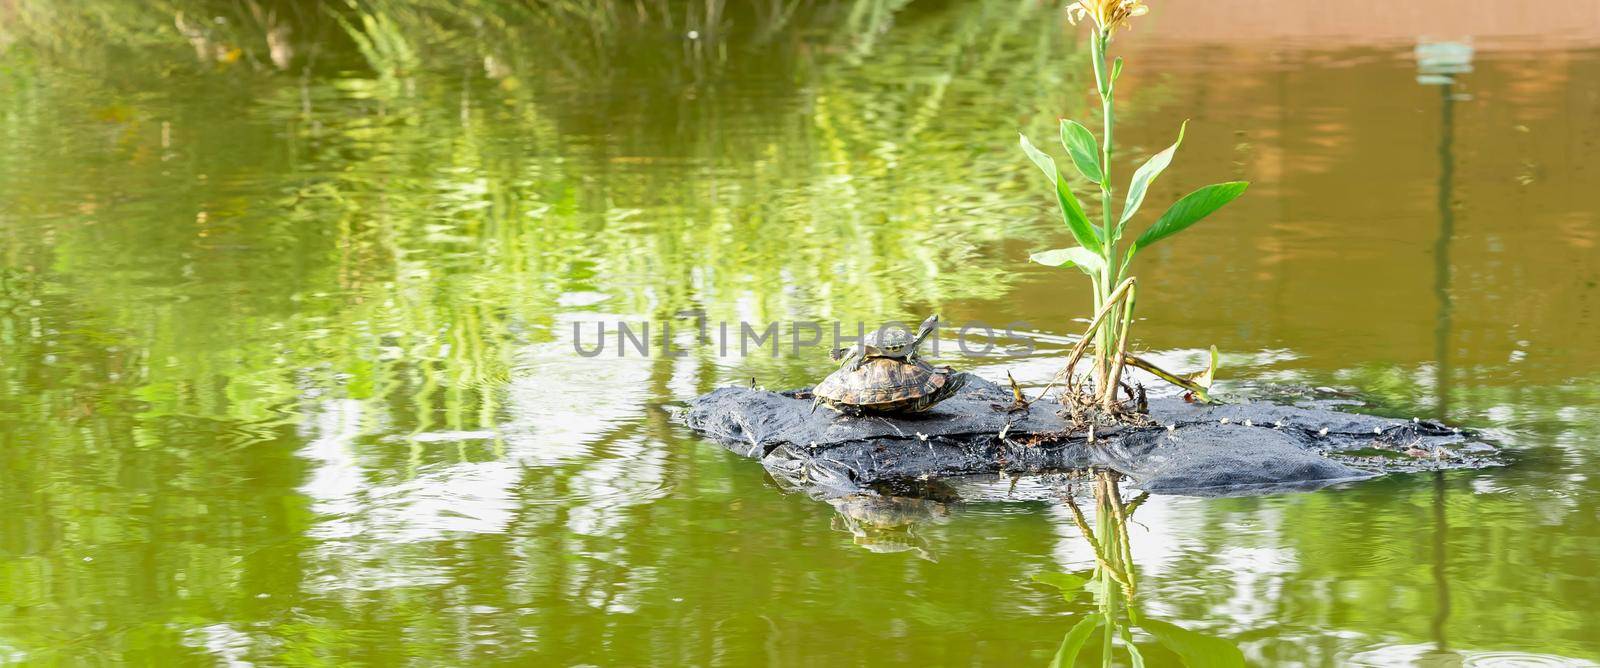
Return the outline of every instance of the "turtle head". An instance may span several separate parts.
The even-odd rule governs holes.
[[[915,339],[913,342],[913,347],[919,345],[930,335],[937,329],[939,321],[939,314],[933,314],[923,321],[920,326]]]

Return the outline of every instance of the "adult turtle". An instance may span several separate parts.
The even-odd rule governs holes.
[[[925,362],[883,357],[874,357],[835,370],[813,389],[812,412],[819,405],[825,405],[841,413],[875,412],[880,413],[911,413],[924,411],[952,395],[967,383],[968,375],[946,367],[935,368]]]
[[[917,348],[938,326],[939,316],[935,314],[925,319],[914,336],[902,327],[881,327],[877,330],[864,336],[859,345],[835,350],[830,353],[831,358],[841,363],[841,367],[848,367],[852,371],[858,368],[866,359],[879,358],[904,359],[909,362],[915,362]]]

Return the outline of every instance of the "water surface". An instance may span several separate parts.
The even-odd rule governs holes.
[[[950,360],[1042,386],[1089,306],[1081,276],[1027,265],[1027,253],[1069,243],[1015,133],[1046,143],[1060,115],[1093,122],[1083,49],[1057,13],[1030,1],[818,3],[791,15],[737,7],[718,22],[680,7],[674,18],[513,12],[476,21],[442,3],[372,3],[370,15],[249,11],[246,3],[187,3],[183,16],[114,3],[85,13],[0,3],[0,507],[0,663],[734,665],[1043,665],[1090,603],[1067,601],[1033,575],[1090,570],[1094,556],[1059,503],[962,504],[879,543],[829,505],[776,489],[759,468],[677,426],[664,406],[727,383],[806,385],[830,368],[822,355],[723,357],[684,334],[687,357],[577,356],[573,323],[667,321],[696,308],[713,321],[878,320],[1025,321],[1050,338],[1024,360]],[[1342,388],[1371,396],[1382,413],[1439,417],[1488,430],[1516,450],[1511,468],[1389,478],[1310,493],[1227,499],[1151,497],[1128,530],[1144,614],[1235,644],[1254,664],[1474,664],[1600,661],[1600,489],[1594,479],[1600,393],[1600,222],[1593,210],[1600,131],[1600,51],[1583,39],[1492,35],[1475,40],[1471,68],[1446,84],[1420,82],[1414,39],[1197,38],[1156,11],[1127,41],[1120,175],[1191,123],[1177,160],[1150,195],[1163,203],[1212,180],[1250,179],[1251,191],[1221,215],[1141,256],[1139,347],[1183,367],[1217,344],[1233,392],[1273,382]],[[1150,665],[1179,659],[1137,634]]]

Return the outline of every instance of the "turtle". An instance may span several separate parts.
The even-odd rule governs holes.
[[[925,523],[943,521],[949,514],[949,508],[943,503],[924,499],[856,493],[828,501],[838,512],[833,518],[832,527],[837,530],[850,533],[854,544],[874,553],[893,553],[913,551],[921,558],[937,561],[926,549],[928,541],[915,530],[917,526]]]
[[[879,529],[897,529],[947,517],[949,513],[949,507],[947,503],[931,499],[858,492],[827,500],[842,516],[851,519],[858,527]]]
[[[812,413],[822,404],[842,413],[874,412],[879,413],[911,413],[925,411],[953,394],[967,383],[967,373],[954,371],[949,367],[936,368],[920,360],[913,362],[889,357],[873,357],[861,361],[859,365],[840,366],[813,389]]]
[[[859,367],[864,360],[872,358],[895,358],[915,362],[917,348],[938,326],[939,316],[935,314],[925,319],[914,336],[902,327],[882,327],[862,338],[859,345],[846,348],[835,349],[830,354],[831,358],[840,362],[841,367],[848,366],[853,370]]]

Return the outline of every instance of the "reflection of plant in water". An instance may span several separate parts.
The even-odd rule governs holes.
[[[1095,526],[1091,527],[1070,492],[1065,498],[1078,529],[1093,551],[1096,563],[1089,578],[1062,572],[1035,575],[1035,581],[1058,588],[1066,602],[1073,603],[1083,593],[1091,593],[1097,611],[1084,616],[1066,633],[1051,666],[1076,666],[1079,655],[1099,630],[1101,665],[1112,666],[1114,645],[1119,640],[1134,666],[1143,666],[1145,658],[1133,635],[1133,629],[1138,628],[1149,634],[1158,645],[1173,653],[1186,666],[1243,666],[1243,656],[1237,646],[1224,639],[1206,636],[1169,623],[1145,617],[1136,606],[1138,586],[1128,533],[1128,523],[1135,510],[1148,499],[1148,492],[1125,503],[1119,485],[1119,475],[1113,472],[1102,471],[1094,473]]]
[[[279,603],[338,581],[370,584],[374,574],[429,567],[431,543],[396,546],[373,537],[330,542],[313,531],[417,521],[402,511],[434,489],[469,490],[485,503],[602,494],[622,480],[656,479],[666,416],[638,408],[645,399],[695,391],[731,374],[704,360],[580,360],[559,343],[571,318],[647,320],[700,304],[717,320],[836,317],[850,323],[923,308],[903,296],[915,292],[937,301],[995,297],[1007,290],[992,249],[1016,233],[998,222],[1032,199],[1007,187],[1019,171],[1001,150],[973,151],[969,139],[993,120],[966,111],[999,96],[1007,109],[1060,107],[1053,94],[1013,83],[1009,57],[1021,52],[1058,60],[1067,44],[1027,28],[1031,14],[1003,1],[955,5],[874,35],[873,56],[852,64],[787,32],[771,36],[772,59],[731,60],[728,67],[759,83],[760,106],[744,94],[698,95],[617,58],[614,73],[646,79],[567,92],[563,74],[513,59],[500,79],[480,73],[481,53],[536,43],[537,31],[433,34],[396,12],[371,24],[398,31],[408,47],[372,47],[371,56],[415,54],[414,72],[373,63],[325,11],[320,68],[251,71],[249,48],[231,65],[191,62],[191,43],[152,7],[117,3],[99,19],[124,24],[28,34],[0,56],[0,134],[17,149],[0,156],[0,236],[0,328],[21,338],[0,340],[0,377],[39,391],[27,402],[0,402],[0,436],[15,467],[2,493],[26,518],[57,517],[130,534],[148,531],[216,582],[188,584],[198,620],[242,596],[273,620]],[[480,597],[544,590],[537,577],[501,571],[505,563],[566,570],[576,587],[625,590],[618,572],[650,569],[657,555],[612,549],[612,537],[653,530],[624,501],[574,501],[610,522],[582,541],[608,553],[606,571],[570,565],[571,543],[541,539],[568,530],[537,505],[511,527],[539,549],[509,559],[485,539]],[[12,534],[47,548],[36,561],[39,573],[71,573],[78,589],[128,592],[105,606],[170,632],[172,599],[123,584],[124,573],[166,584],[183,564],[161,560],[144,571],[79,560],[95,541],[47,521]],[[303,618],[262,632],[316,641],[365,619],[431,606],[415,636],[463,653],[451,631],[483,616],[441,601],[443,589],[415,579],[391,596],[320,600]],[[578,638],[598,637],[615,619],[583,616],[584,600],[552,595],[540,604],[568,615],[523,619],[507,605],[503,624]],[[76,599],[45,615],[71,633],[126,618]],[[145,481],[164,504],[144,510],[97,482],[105,474]],[[233,19],[204,25],[207,43],[239,47],[246,25]],[[283,506],[307,477],[343,480],[349,489],[306,489],[309,506]],[[721,480],[693,459],[668,463],[675,478]],[[898,534],[858,524],[871,548],[895,548]],[[574,388],[582,407],[538,412],[568,395],[541,388]],[[362,510],[330,525],[317,515],[350,501]],[[286,543],[241,559],[236,549],[282,535]],[[775,377],[791,360],[744,361]],[[28,9],[68,14],[78,3],[31,3]],[[187,17],[215,17],[203,3],[183,3]],[[54,638],[29,636],[27,646],[59,646]],[[292,34],[309,40],[316,31],[298,22]],[[825,29],[817,39],[860,42]],[[204,535],[251,536],[207,544]],[[365,36],[367,21],[343,16]]]
[[[572,51],[560,57],[644,79],[587,85],[601,101],[573,104],[563,75],[536,61],[501,55],[495,68],[480,67],[485,55],[524,49],[560,52],[512,6],[486,2],[481,30],[473,31],[453,4],[384,0],[303,13],[279,10],[297,40],[323,36],[318,62],[340,67],[336,73],[253,77],[254,102],[227,98],[239,71],[205,67],[176,78],[75,79],[74,100],[116,99],[115,89],[180,90],[237,112],[200,118],[169,114],[156,96],[142,93],[119,112],[140,155],[164,156],[162,168],[185,167],[183,184],[162,182],[149,170],[120,171],[144,178],[129,188],[158,190],[172,209],[204,210],[213,228],[204,242],[265,251],[238,257],[237,270],[293,287],[265,317],[298,317],[286,331],[327,330],[304,358],[334,361],[334,374],[355,374],[355,387],[371,387],[394,357],[438,359],[438,379],[411,384],[417,388],[458,387],[504,377],[507,339],[547,341],[563,292],[593,292],[612,299],[585,309],[656,321],[682,308],[704,307],[713,322],[826,317],[850,323],[897,317],[937,304],[1004,295],[1010,280],[993,249],[1019,233],[1000,220],[1031,199],[1008,188],[1019,168],[997,151],[973,151],[964,138],[993,119],[960,111],[1000,96],[1006,108],[1061,108],[1060,94],[1025,85],[1009,73],[1017,52],[1041,62],[1071,57],[1068,42],[1010,3],[972,3],[919,14],[915,22],[889,22],[897,2],[851,3],[849,13],[771,4],[767,15],[789,27],[758,46],[731,28],[717,38],[761,57],[729,61],[733,76],[774,82],[770,105],[754,110],[740,96],[686,95],[682,82],[646,75],[649,65],[621,39],[603,67]],[[9,97],[23,123],[10,128],[62,162],[75,159],[72,147],[48,146],[46,124],[74,118],[63,82],[34,95]],[[130,10],[104,13],[126,45],[180,52],[188,47],[166,17]],[[181,266],[190,239],[175,225],[155,236],[127,234],[126,266]],[[214,40],[245,46],[250,24],[226,2],[180,2],[187,17],[227,17],[206,25]],[[44,49],[57,25],[68,38],[84,32],[70,6],[54,6],[54,17],[13,29],[26,36],[12,54]],[[70,50],[8,76],[99,69],[85,50]],[[138,299],[138,283],[107,282],[102,297],[113,313]],[[837,58],[836,42],[860,47],[851,26],[873,31],[871,59]],[[64,233],[56,250],[91,253],[100,239]],[[707,24],[651,9],[650,27]],[[751,373],[769,374],[801,363],[752,358]],[[752,116],[795,116],[801,123],[761,123],[758,133]],[[117,219],[137,218],[114,202],[104,212]],[[741,15],[723,15],[727,25],[748,26]],[[250,184],[248,191],[206,184]],[[571,12],[598,3],[564,3]],[[617,20],[634,26],[631,9]]]
[[[385,80],[403,77],[415,72],[419,64],[418,56],[406,33],[389,13],[368,11],[358,5],[354,10],[357,15],[353,20],[336,13],[335,19],[374,71]]]
[[[1111,174],[1113,146],[1115,84],[1123,69],[1123,59],[1107,62],[1108,49],[1113,33],[1130,19],[1148,11],[1138,0],[1078,0],[1069,7],[1075,22],[1087,15],[1093,22],[1092,66],[1102,107],[1103,131],[1099,144],[1089,128],[1065,118],[1060,123],[1060,139],[1080,175],[1100,188],[1101,224],[1093,225],[1052,158],[1032,146],[1024,134],[1021,147],[1045,174],[1055,192],[1066,225],[1079,246],[1034,254],[1033,261],[1049,266],[1073,266],[1091,278],[1096,311],[1087,332],[1062,371],[1067,387],[1063,394],[1063,401],[1079,401],[1072,368],[1093,339],[1093,378],[1098,388],[1082,402],[1097,406],[1109,416],[1124,411],[1117,398],[1124,364],[1130,362],[1190,391],[1200,399],[1209,401],[1207,390],[1215,365],[1197,378],[1182,378],[1126,356],[1135,303],[1136,279],[1128,272],[1132,259],[1142,249],[1188,228],[1240,195],[1248,184],[1235,182],[1207,185],[1179,199],[1124,251],[1119,245],[1128,222],[1139,210],[1151,184],[1169,164],[1183,137],[1182,127],[1174,144],[1149,159],[1134,173],[1119,216],[1114,203]]]

